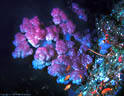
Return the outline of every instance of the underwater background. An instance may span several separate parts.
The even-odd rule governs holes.
[[[2,0],[0,8],[1,12],[1,37],[0,44],[1,42],[0,51],[0,65],[1,63],[0,72],[0,95],[11,95],[16,96],[20,95],[23,96],[27,95],[32,96],[98,96],[123,96],[124,78],[124,30],[124,14],[123,1],[111,0],[71,0],[17,0]],[[31,39],[30,32],[32,27],[34,28],[36,22],[36,28],[40,21],[42,31],[47,30],[45,34],[44,33],[40,34],[43,37],[39,39],[36,38],[38,43],[33,42],[35,34],[31,33],[33,35]],[[56,30],[50,35],[49,36],[50,31],[48,30]],[[44,53],[38,50],[48,50]],[[40,58],[39,51],[43,55]],[[59,19],[55,18],[59,15]],[[20,47],[19,44],[23,44]],[[52,44],[52,47],[48,46]],[[62,15],[56,13],[58,12]],[[29,24],[32,22],[32,25]],[[45,55],[46,57],[42,58]]]

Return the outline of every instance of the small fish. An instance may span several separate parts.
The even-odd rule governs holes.
[[[78,95],[79,96],[83,96],[81,91]]]
[[[90,68],[92,64],[87,64],[86,69]]]
[[[106,40],[107,43],[110,43],[109,40]]]
[[[105,39],[108,39],[108,34],[106,34],[105,37]]]
[[[106,34],[105,35],[105,39],[107,43],[109,43],[108,36],[110,35]]]
[[[107,37],[110,35],[106,34],[104,35]]]
[[[90,93],[92,94],[96,94],[97,92],[97,90],[96,90],[92,92]]]
[[[105,43],[105,40],[103,40],[103,43]]]
[[[105,87],[104,81],[103,79],[102,82],[100,84],[99,88],[101,91],[104,85]]]
[[[67,80],[70,78],[70,75],[67,75],[64,80],[66,81]]]
[[[79,75],[81,79],[82,79],[82,75]]]
[[[101,86],[105,86],[104,81],[103,79],[102,82],[100,84]]]
[[[107,88],[103,89],[101,93],[103,94],[107,93],[107,92],[112,90],[112,88]]]
[[[71,85],[72,84],[70,84],[66,85],[66,87],[64,89],[65,91],[69,89],[70,89]]]
[[[102,90],[102,86],[99,86],[99,89]]]
[[[71,67],[69,64],[66,69],[67,73]]]
[[[123,57],[119,56],[118,60],[121,64],[122,60],[122,58]]]

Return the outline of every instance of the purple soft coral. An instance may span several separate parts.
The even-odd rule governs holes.
[[[21,32],[25,33],[26,38],[27,38],[29,43],[34,47],[39,47],[39,40],[43,40],[45,38],[46,32],[45,30],[40,27],[40,23],[38,18],[36,15],[35,17],[29,20],[28,18],[24,18],[23,21],[23,22],[20,26],[20,28]]]
[[[21,32],[16,34],[15,39],[13,43],[15,46],[16,47],[15,50],[12,55],[13,55],[14,58],[19,58],[19,57],[23,58],[27,56],[32,54],[33,50],[30,48],[29,44],[33,45],[31,46],[37,48],[34,55],[34,60],[32,61],[32,65],[34,69],[38,69],[41,70],[46,67],[48,67],[48,73],[53,76],[57,76],[57,83],[62,83],[66,84],[72,81],[72,83],[77,84],[81,84],[81,83],[87,75],[87,70],[86,66],[92,62],[92,58],[88,55],[86,53],[87,49],[91,47],[90,36],[91,35],[85,35],[82,39],[82,35],[78,34],[75,29],[76,29],[76,26],[67,16],[61,9],[57,8],[53,8],[53,11],[52,9],[51,14],[54,25],[48,25],[46,28],[43,23],[42,24],[36,15],[33,19],[24,18],[22,23],[20,26],[20,30]],[[76,12],[78,13],[76,14],[83,16],[81,15],[85,15],[81,13],[84,12],[76,6],[74,7]],[[73,37],[76,39],[73,41],[71,41],[71,37]],[[80,42],[80,46],[78,47],[76,46],[78,46],[76,42]],[[82,49],[82,53],[81,51]]]
[[[16,58],[21,58],[19,57],[23,58],[26,57],[30,55],[32,55],[33,51],[28,44],[25,37],[22,33],[17,33],[15,36],[15,41],[14,39],[13,43],[16,47],[13,53],[12,54],[13,57]]]

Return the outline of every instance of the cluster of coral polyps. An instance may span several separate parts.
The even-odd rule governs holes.
[[[90,38],[90,34],[87,34],[86,36],[79,38],[75,35],[76,33],[76,27],[75,25],[67,16],[62,10],[58,8],[54,8],[51,12],[52,19],[54,24],[45,27],[45,25],[43,23],[39,21],[38,17],[36,16],[33,18],[32,19],[24,18],[22,23],[20,26],[20,32],[15,35],[15,39],[13,42],[16,48],[12,54],[14,58],[23,58],[33,54],[33,49],[36,48],[37,48],[34,55],[34,60],[32,61],[32,65],[34,69],[38,69],[40,70],[44,68],[45,67],[47,67],[48,71],[49,74],[53,76],[57,76],[57,83],[60,83],[67,84],[71,82],[78,85],[79,84],[86,79],[88,75],[87,72],[87,65],[92,63],[92,59],[90,55],[86,54],[86,52],[91,46]],[[76,42],[79,42],[80,46],[79,48],[79,45],[78,46]],[[71,39],[72,37],[76,39],[72,41]],[[60,38],[63,37],[65,38]]]

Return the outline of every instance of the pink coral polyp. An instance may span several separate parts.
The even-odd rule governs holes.
[[[66,53],[68,49],[65,42],[62,40],[60,40],[56,42],[56,50],[58,54],[65,54]]]

